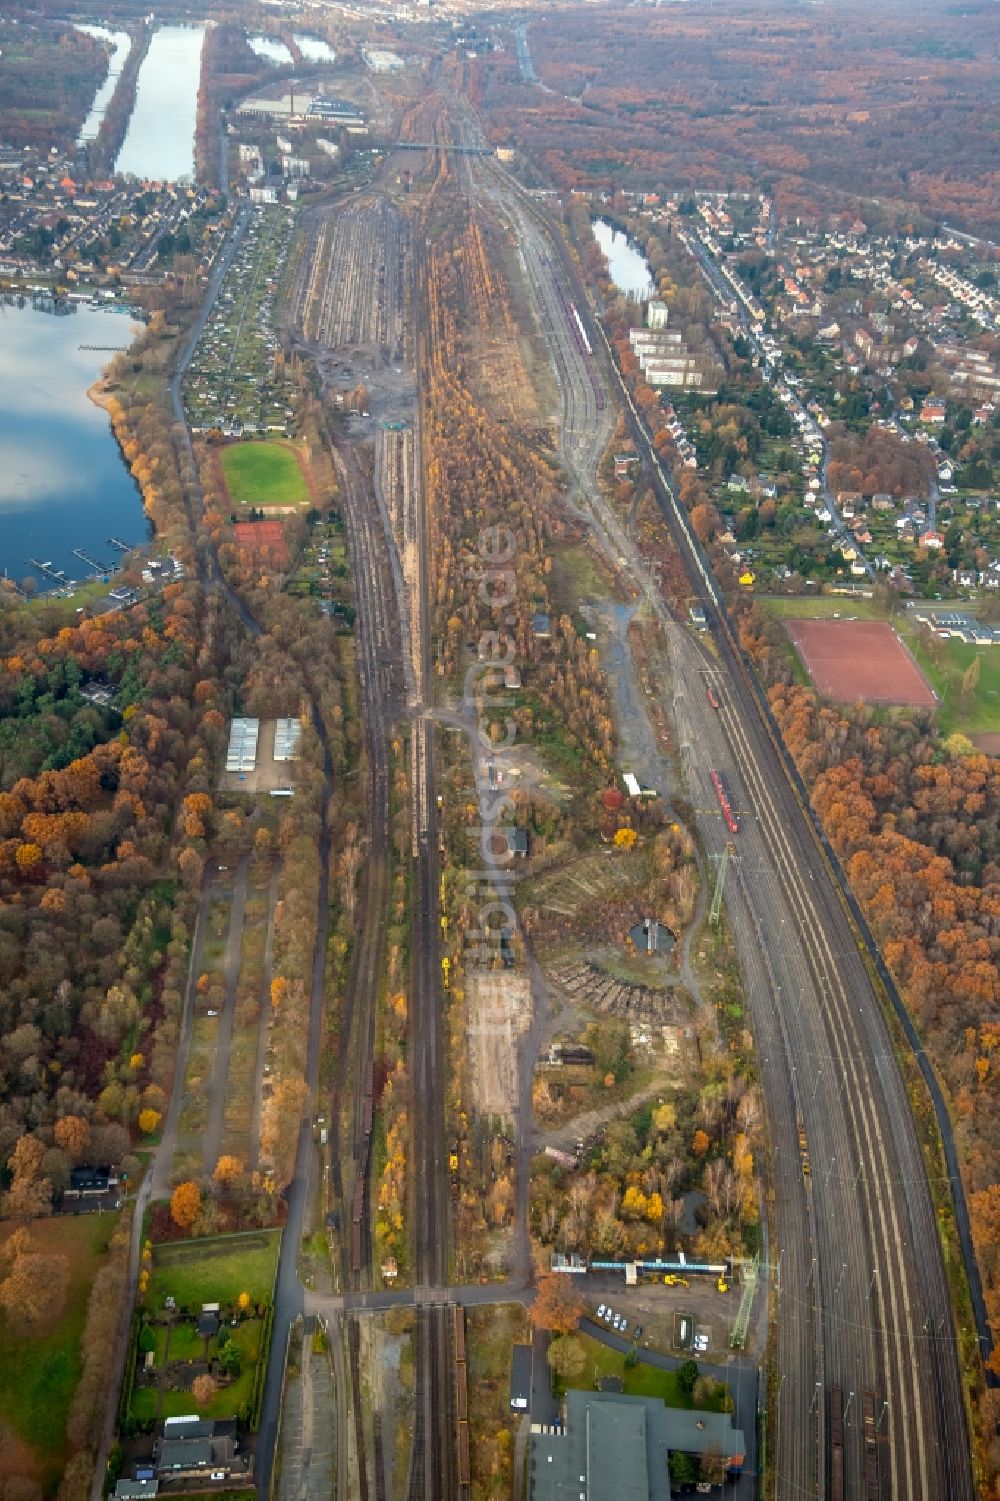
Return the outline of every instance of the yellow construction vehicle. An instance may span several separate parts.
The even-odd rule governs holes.
[[[717,1288],[721,1295],[729,1291],[729,1285],[724,1275],[720,1275],[717,1280]]]
[[[689,1287],[689,1280],[678,1274],[665,1274],[663,1278],[664,1284],[670,1286],[678,1286]]]

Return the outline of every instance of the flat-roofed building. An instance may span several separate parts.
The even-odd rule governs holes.
[[[232,722],[226,761],[226,771],[244,773],[253,771],[256,763],[260,721],[256,718],[236,718]]]
[[[278,718],[276,722],[273,758],[274,762],[287,762],[293,760],[298,753],[302,732],[301,721],[296,718]]]
[[[609,1391],[593,1392],[570,1390],[565,1398],[565,1422],[561,1430],[531,1435],[530,1501],[621,1501],[670,1501],[671,1487],[669,1464],[671,1452],[717,1459],[725,1472],[741,1468],[744,1461],[744,1434],[733,1427],[727,1414],[669,1408],[658,1398],[628,1396]]]

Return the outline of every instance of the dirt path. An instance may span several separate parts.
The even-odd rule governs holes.
[[[226,1091],[235,1018],[236,996],[241,964],[241,951],[248,883],[250,856],[246,854],[241,860],[236,873],[224,966],[225,996],[218,1032],[208,1114],[202,1150],[202,1167],[205,1174],[211,1174],[219,1158],[225,1114]]]
[[[250,1161],[249,1165],[252,1171],[259,1167],[260,1153],[260,1126],[262,1113],[264,1070],[266,1058],[273,960],[273,945],[280,864],[275,864],[272,870],[268,891],[268,911],[261,997],[261,1012],[258,1027],[258,1038],[251,1126]]]
[[[150,1201],[168,1198],[172,1187],[171,1171],[176,1151],[180,1117],[184,1101],[184,1083],[190,1046],[196,983],[202,969],[202,957],[208,914],[214,891],[212,877],[206,873],[202,888],[193,934],[185,1000],[176,1055],[174,1083],[165,1123],[148,1182],[148,1194]]]
[[[572,1152],[577,1139],[587,1139],[609,1121],[632,1114],[644,1104],[663,1093],[668,1084],[668,1076],[664,1077],[625,1099],[618,1099],[608,1104],[575,1116],[561,1125],[545,1132],[536,1133],[534,1141],[535,1151],[542,1151],[547,1145],[563,1151]]]

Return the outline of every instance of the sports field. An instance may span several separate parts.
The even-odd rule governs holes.
[[[265,507],[307,505],[310,500],[310,491],[294,446],[282,442],[249,440],[230,444],[220,450],[220,460],[223,476],[231,500],[235,505]]]
[[[789,634],[817,690],[823,695],[836,701],[934,708],[938,700],[910,653],[888,623],[868,620],[830,620],[791,618],[785,622]]]

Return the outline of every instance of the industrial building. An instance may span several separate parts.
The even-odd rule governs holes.
[[[313,103],[312,95],[304,91],[302,93],[286,92],[272,96],[258,96],[246,99],[237,110],[238,117],[250,119],[281,119],[289,122],[304,121]]]
[[[363,55],[365,63],[372,72],[379,73],[393,73],[402,71],[405,67],[405,60],[394,52],[385,49],[373,48],[363,48]]]
[[[301,739],[302,727],[300,720],[293,718],[277,718],[276,723],[273,758],[274,762],[289,762],[297,755]]]
[[[343,127],[349,131],[362,130],[367,128],[366,118],[362,110],[350,101],[335,98],[317,97],[310,101],[307,112],[308,118],[312,121],[320,120],[331,125]]]
[[[714,1460],[724,1473],[741,1467],[744,1459],[743,1432],[732,1427],[728,1414],[667,1408],[659,1398],[622,1395],[618,1393],[569,1390],[565,1400],[565,1423],[553,1431],[531,1434],[529,1501],[576,1501],[583,1495],[587,1501],[670,1501],[671,1487],[669,1464],[671,1452],[679,1452],[700,1460]]]
[[[256,763],[260,721],[256,718],[240,718],[233,719],[226,759],[226,772],[248,773],[254,770]]]

